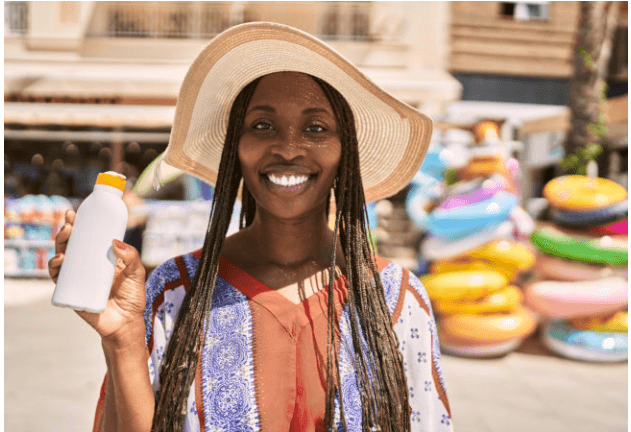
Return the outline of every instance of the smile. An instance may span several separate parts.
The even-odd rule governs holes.
[[[310,176],[306,175],[279,175],[271,173],[266,175],[269,181],[276,185],[281,186],[289,187],[302,185],[304,183],[308,180]]]

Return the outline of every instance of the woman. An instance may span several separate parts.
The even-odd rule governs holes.
[[[204,247],[200,251],[174,258],[154,271],[143,289],[145,276],[136,251],[120,242],[112,244],[119,263],[107,309],[103,314],[79,313],[101,335],[108,370],[95,422],[95,430],[151,430],[302,431],[337,430],[360,431],[451,430],[449,409],[440,372],[435,325],[425,290],[412,274],[373,255],[365,225],[365,202],[394,194],[408,183],[422,162],[431,132],[431,120],[381,91],[348,62],[315,38],[289,27],[266,23],[253,23],[234,27],[215,38],[194,62],[182,85],[169,146],[162,160],[217,186]],[[70,212],[67,225],[55,241],[60,255],[49,262],[51,276],[56,279],[74,216]],[[226,238],[234,201],[241,193],[241,230]],[[330,205],[336,208],[332,230],[328,218]]]

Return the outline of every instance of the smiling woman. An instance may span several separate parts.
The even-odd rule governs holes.
[[[297,30],[277,24],[253,23],[234,27],[216,37],[198,56],[182,84],[169,146],[155,170],[156,184],[160,184],[160,164],[170,164],[215,185],[215,196],[203,249],[170,260],[155,270],[146,281],[136,250],[121,243],[112,245],[120,263],[108,306],[103,314],[80,314],[101,335],[108,369],[95,421],[95,430],[156,431],[452,431],[451,416],[441,371],[436,327],[425,288],[413,274],[375,255],[366,228],[366,202],[392,195],[407,185],[419,168],[430,142],[431,120],[373,85],[360,71],[319,40]],[[68,213],[68,225],[57,237],[58,256],[50,262],[51,277],[57,276],[74,216]],[[239,232],[226,237],[235,199],[243,200]],[[330,204],[335,206],[335,221],[331,230],[328,218]]]

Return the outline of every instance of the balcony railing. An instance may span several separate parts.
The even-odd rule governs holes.
[[[326,2],[326,8],[321,20],[320,37],[330,40],[341,40],[362,41],[373,40],[377,39],[375,35],[370,32],[370,2]]]
[[[94,37],[126,37],[171,38],[211,38],[230,26],[243,22],[248,17],[243,14],[238,15],[229,2],[97,2],[91,26],[88,35]]]
[[[4,3],[5,13],[5,29],[4,33],[5,37],[19,37],[25,35],[28,29],[28,2],[24,1],[8,1]]]
[[[177,38],[209,39],[231,26],[245,22],[259,20],[256,2],[126,2],[106,1],[97,2],[88,34],[90,37]],[[314,26],[310,30],[324,39],[361,41],[379,39],[370,32],[370,16],[371,2],[360,1],[354,2],[322,2],[320,12],[311,20]]]

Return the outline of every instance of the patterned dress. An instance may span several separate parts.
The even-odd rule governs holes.
[[[207,325],[206,338],[189,395],[185,431],[275,432],[298,431],[313,432],[323,430],[326,373],[327,301],[328,287],[317,292],[299,304],[295,304],[223,258],[220,262],[212,309]],[[453,431],[449,405],[440,366],[440,354],[435,323],[427,294],[417,277],[395,264],[378,257],[377,264],[403,357],[412,411],[411,422],[413,431]],[[201,251],[168,260],[153,272],[147,281],[146,340],[150,353],[149,366],[150,378],[157,398],[160,390],[158,380],[160,366],[184,295],[193,278]],[[341,315],[340,325],[341,337],[339,356],[345,418],[349,431],[361,431],[362,416],[360,396],[356,378],[347,299],[346,278],[342,276],[335,281],[334,290],[335,305]],[[104,381],[96,413],[94,430],[99,431],[103,410],[105,386]],[[341,428],[339,398],[336,404],[336,418]]]

